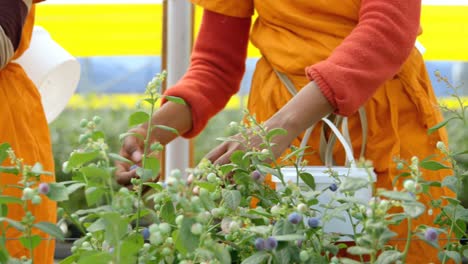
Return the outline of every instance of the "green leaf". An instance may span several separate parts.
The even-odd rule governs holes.
[[[0,204],[8,204],[13,203],[18,204],[22,204],[23,201],[19,198],[11,196],[4,195],[0,195]]]
[[[69,195],[73,193],[77,190],[81,188],[86,186],[86,184],[84,183],[79,182],[71,184],[66,187],[68,194]]]
[[[1,203],[0,204],[0,217],[6,217],[8,213],[8,208],[7,204]]]
[[[16,175],[19,174],[19,171],[17,167],[11,166],[0,166],[0,172],[3,173],[7,173]]]
[[[195,181],[195,185],[200,186],[198,187],[206,189],[210,192],[214,192],[216,189],[217,185],[213,183],[201,181],[197,181],[196,183]]]
[[[77,255],[71,255],[62,260],[60,260],[59,264],[73,264],[77,263]]]
[[[202,191],[204,192],[200,192],[199,196],[200,200],[201,201],[203,205],[206,210],[210,210],[216,207],[215,203],[214,202],[211,198],[210,196],[210,192],[208,192]]]
[[[105,139],[105,134],[101,131],[93,131],[91,135],[91,138],[95,141],[96,141],[100,139]]]
[[[60,228],[56,225],[52,223],[48,222],[37,222],[39,223],[35,223],[33,226],[50,235],[61,241],[65,240],[64,239],[64,235]]]
[[[406,201],[413,201],[416,199],[408,193],[404,192],[382,190],[381,190],[377,192],[379,193],[379,195],[386,197],[393,200]]]
[[[182,98],[173,96],[166,96],[168,95],[164,96],[166,100],[167,99],[169,101],[179,104],[186,105],[186,103]]]
[[[410,202],[403,202],[402,207],[403,205],[404,212],[412,218],[416,218],[425,212],[426,208],[422,203],[416,201],[412,201]]]
[[[279,219],[274,225],[272,234],[275,236],[286,235],[294,233],[295,227],[294,225],[285,219]]]
[[[228,190],[224,189],[222,192],[223,199],[226,206],[230,209],[234,211],[237,209],[240,204],[241,200],[241,193],[237,190]]]
[[[353,255],[367,255],[373,253],[373,251],[372,249],[356,246],[352,246],[347,249],[347,252]]]
[[[41,175],[47,175],[51,176],[52,174],[51,172],[45,171],[44,170],[42,164],[38,163],[35,163],[31,169],[31,173],[38,176]]]
[[[131,136],[135,137],[143,141],[144,140],[144,136],[138,133],[132,132],[128,132],[126,133],[120,134],[119,137],[119,141],[122,142],[126,137]]]
[[[272,138],[279,135],[287,135],[287,130],[280,128],[275,128],[270,130],[269,130],[266,136],[266,140],[269,141],[271,141]]]
[[[8,252],[4,246],[5,245],[0,245],[0,263],[8,263],[9,256]]]
[[[458,181],[456,177],[454,176],[448,176],[444,178],[443,178],[442,182],[442,186],[447,187],[451,190],[456,193],[458,190]]]
[[[136,171],[136,174],[140,177],[143,182],[148,181],[154,178],[156,178],[157,175],[153,174],[153,171],[149,169],[145,169],[140,167],[138,167]]]
[[[303,182],[304,182],[313,190],[315,190],[316,186],[314,177],[309,173],[307,172],[300,172],[300,174],[299,175]]]
[[[256,209],[250,209],[248,212],[248,214],[254,214],[262,216],[269,218],[273,217],[272,216],[271,214],[265,211],[261,211]]]
[[[361,189],[367,188],[370,184],[368,179],[363,178],[351,177],[347,176],[349,177],[343,177],[343,180],[338,189],[342,192],[355,192]]]
[[[163,190],[163,186],[162,188],[161,184],[152,182],[147,182],[142,184],[150,187],[155,190],[159,192]]]
[[[30,250],[32,250],[37,247],[40,243],[41,241],[41,237],[38,235],[31,235],[30,237],[24,236],[20,237],[19,240],[22,245],[26,248]]]
[[[260,164],[256,166],[258,167],[258,168],[261,173],[265,175],[268,174],[270,174],[274,176],[279,177],[279,174],[277,170]]]
[[[94,166],[86,166],[88,167],[84,167],[80,168],[80,170],[87,179],[92,181],[95,182],[106,182],[111,178],[111,174],[107,168],[100,167]]]
[[[263,251],[259,252],[258,252],[252,255],[243,261],[242,262],[241,264],[260,264],[265,262],[270,256],[271,255],[267,252]]]
[[[131,161],[125,158],[118,154],[114,153],[109,153],[108,156],[115,161],[118,161],[126,163],[133,165],[134,163]]]
[[[77,168],[80,167],[85,164],[94,160],[99,157],[100,153],[99,151],[92,151],[90,152],[76,152],[72,153],[69,159],[65,169],[70,172],[73,168]]]
[[[220,244],[215,244],[213,251],[214,254],[217,260],[222,264],[231,264],[232,262],[230,253],[228,249],[224,246]]]
[[[112,263],[112,257],[109,253],[105,252],[97,251],[86,251],[82,253],[81,254],[77,263],[78,264],[91,264],[89,263],[96,264],[107,264]]]
[[[436,131],[442,127],[444,127],[451,119],[455,119],[454,118],[453,116],[452,118],[445,120],[428,129],[428,133],[429,135]]]
[[[422,160],[419,165],[423,168],[434,171],[444,169],[449,169],[451,168],[443,164],[436,161],[430,160]]]
[[[105,191],[103,188],[99,187],[92,186],[85,189],[85,196],[88,206],[92,206],[99,202],[102,197],[105,193]]]
[[[157,128],[170,132],[171,132],[176,135],[180,135],[178,131],[174,128],[168,126],[162,125],[155,125],[152,127]]]
[[[456,264],[457,263],[462,263],[462,260],[460,254],[456,251],[450,251],[446,250],[442,252],[440,252],[441,256],[438,257],[441,259],[443,259],[444,258],[443,255],[447,255],[445,256],[447,257],[454,260]],[[442,258],[441,257],[442,255]]]
[[[191,230],[192,225],[197,222],[192,218],[188,217],[184,217],[182,223],[181,227],[179,231],[175,231],[175,237],[176,235],[175,243],[176,249],[180,251],[182,254],[186,254],[190,252],[194,252],[198,247],[200,242],[200,237],[192,233]]]
[[[175,213],[175,209],[172,201],[167,201],[161,208],[161,218],[166,222],[174,225],[176,216]]]
[[[105,223],[103,219],[99,218],[89,226],[87,227],[87,231],[90,232],[95,232],[100,231],[105,229]]]
[[[49,192],[47,193],[47,197],[52,200],[57,202],[64,201],[68,200],[69,196],[68,190],[67,189],[65,185],[61,183],[49,183]]]
[[[104,222],[105,226],[105,239],[111,246],[117,247],[121,239],[127,234],[128,230],[128,221],[122,217],[119,213],[115,212],[107,212],[100,215]]]
[[[160,160],[154,157],[147,157],[146,159],[145,157],[145,162],[144,169],[150,170],[151,172],[152,177],[150,179],[152,179],[152,180],[156,179],[160,172]],[[149,180],[149,179],[145,179],[143,178],[142,177],[143,181]]]
[[[143,238],[140,234],[134,233],[123,239],[119,246],[120,246],[120,263],[138,263],[137,259],[139,250],[143,247],[144,242]]]
[[[275,237],[277,241],[296,241],[304,239],[304,235],[302,234],[287,234],[285,235],[278,235],[273,237]]]
[[[245,152],[240,150],[234,151],[230,158],[231,162],[237,165],[238,165],[239,168],[247,170],[250,164],[250,163],[249,159],[245,158],[244,159]]]
[[[24,226],[21,223],[21,222],[4,217],[0,217],[0,222],[5,222],[19,231],[21,231],[21,232],[25,230]]]
[[[129,117],[129,124],[128,122],[129,127],[133,127],[140,124],[147,122],[149,119],[149,114],[145,112],[139,111],[134,113]]]
[[[361,262],[358,262],[358,261],[347,258],[340,258],[341,263],[344,264],[361,264]]]
[[[222,174],[225,175],[231,172],[232,172],[235,167],[233,164],[225,164],[223,165],[219,168]]]
[[[11,145],[8,143],[3,143],[1,144],[0,145],[0,164],[2,164],[8,156],[7,150],[11,148]]]

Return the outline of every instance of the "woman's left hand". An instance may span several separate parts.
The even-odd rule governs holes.
[[[247,140],[244,135],[240,133],[235,135],[230,138],[230,140],[222,143],[216,147],[206,155],[206,158],[210,160],[213,164],[217,164],[222,165],[230,162],[230,158],[233,153],[238,150],[255,149],[260,150],[260,145],[264,142],[262,138],[255,133],[248,132],[246,133],[251,135]],[[273,147],[272,145],[273,156],[276,158],[280,157],[283,152],[289,147],[292,141],[295,137],[295,135],[291,135],[289,132],[285,135],[278,135],[272,138]],[[279,128],[279,126],[274,126],[270,127],[266,126],[267,129]]]
[[[300,90],[296,96],[295,96],[275,114],[264,123],[267,130],[277,128],[281,128],[287,131],[287,135],[280,135],[276,136],[271,140],[274,145],[272,147],[274,159],[278,158],[290,145],[293,140],[304,131],[325,116],[333,111],[333,107],[327,100],[318,87],[314,82],[310,82]],[[261,138],[254,133],[250,133],[251,135],[247,141],[240,133],[232,137],[233,141],[224,142],[215,148],[206,156],[212,163],[221,165],[229,163],[231,155],[237,150],[245,150],[246,146],[250,149],[254,148],[258,149],[263,142]]]

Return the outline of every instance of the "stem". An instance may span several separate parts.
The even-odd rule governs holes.
[[[147,154],[149,146],[149,141],[151,134],[152,131],[151,118],[153,116],[155,103],[154,101],[151,105],[150,114],[149,116],[147,133],[146,137],[144,141],[144,147],[142,165],[143,170],[145,169],[146,159]],[[138,195],[137,202],[138,200],[137,211],[136,226],[136,230],[138,230],[140,223],[141,213],[142,197],[143,181],[140,179],[138,186]],[[154,95],[155,94],[151,94],[151,99],[155,100],[156,99]]]
[[[34,254],[32,238],[32,231],[31,233],[32,228],[30,227],[28,227],[27,235],[29,239],[29,243],[30,257],[33,264],[34,262]]]
[[[455,221],[451,218],[449,217],[451,220],[451,224],[448,235],[448,239],[450,242],[450,238],[451,238],[454,227],[454,225]],[[443,261],[442,259],[442,264],[445,264],[447,260],[447,254],[444,254]],[[456,206],[453,213],[454,217],[455,216],[457,208]],[[445,212],[444,213],[445,215]],[[458,225],[457,226],[458,228]]]
[[[349,218],[350,222],[352,226],[354,238],[355,240],[357,233],[356,228],[356,224],[355,226],[353,219],[349,210],[348,208],[346,211]],[[362,255],[359,255],[359,256],[361,263],[364,263],[364,260]]]
[[[412,222],[412,218],[410,217],[407,218],[408,224],[408,230],[405,248],[403,253],[402,260],[403,263],[406,263],[406,258],[409,251],[410,243],[412,234],[411,230]]]

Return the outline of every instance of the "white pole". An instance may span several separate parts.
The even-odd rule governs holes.
[[[168,88],[175,84],[184,74],[189,66],[192,40],[192,10],[190,2],[186,0],[167,0],[167,37],[166,41],[167,53],[167,86]],[[190,149],[188,140],[180,138],[178,138],[166,146],[165,168],[166,180],[173,169],[180,169],[182,172],[189,167]]]

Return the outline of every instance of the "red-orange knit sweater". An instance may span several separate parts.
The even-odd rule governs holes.
[[[345,115],[351,115],[374,94],[377,88],[396,74],[412,49],[419,29],[419,20],[420,10],[401,11],[396,1],[368,1],[362,1],[359,17],[359,23],[352,32],[332,54],[326,60],[310,66],[305,69],[306,76],[315,82],[338,114]],[[231,96],[238,91],[245,68],[245,64],[251,19],[232,17],[205,10],[199,34],[193,50],[190,67],[182,79],[174,86],[166,91],[166,95],[177,96],[183,98],[191,108],[193,124],[192,129],[183,136],[189,138],[197,135],[206,125],[209,119],[224,108]],[[380,39],[385,39],[387,43],[380,43]],[[392,16],[392,20],[388,20],[388,16]],[[393,22],[399,20],[399,25]]]

